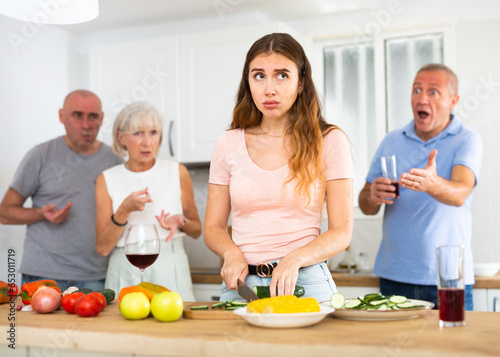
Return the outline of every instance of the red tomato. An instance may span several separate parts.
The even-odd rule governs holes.
[[[18,287],[17,285],[12,283],[8,283],[7,285],[8,287],[8,291],[11,300],[15,298],[18,294]]]
[[[98,299],[94,296],[88,295],[84,295],[77,300],[75,304],[75,311],[78,316],[83,317],[91,317],[96,316],[99,314],[101,306]]]
[[[93,292],[88,294],[88,295],[95,296],[98,300],[100,304],[100,311],[104,310],[104,309],[106,306],[106,299],[104,295],[102,293],[98,292]]]
[[[86,295],[82,292],[77,292],[75,293],[71,293],[66,295],[62,297],[61,304],[62,306],[65,311],[71,314],[75,314],[75,304],[76,302],[80,297]]]

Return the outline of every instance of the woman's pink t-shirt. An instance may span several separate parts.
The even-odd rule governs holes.
[[[232,239],[242,251],[248,263],[253,265],[280,259],[292,251],[309,243],[321,233],[321,213],[322,205],[318,205],[312,196],[310,206],[305,207],[307,200],[295,194],[295,180],[283,186],[290,173],[288,165],[272,171],[260,168],[251,159],[247,150],[243,129],[225,131],[216,142],[210,167],[209,183],[219,185],[229,185],[232,215]],[[344,133],[339,130],[333,130],[324,137],[323,148],[323,158],[326,180],[353,178],[353,163],[349,143]],[[319,179],[316,184],[319,188]]]

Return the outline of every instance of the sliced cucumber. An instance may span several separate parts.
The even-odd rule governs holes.
[[[375,306],[387,303],[388,301],[388,299],[383,299],[379,300],[374,300],[370,301],[370,304]]]
[[[350,309],[356,308],[361,305],[362,305],[362,301],[358,299],[353,299],[355,300],[348,301],[344,306],[345,308]]]
[[[233,301],[229,304],[234,307],[242,307],[247,306],[248,302],[244,301]]]
[[[227,306],[226,305],[225,310],[229,310],[227,311],[238,309],[242,307],[243,306]]]
[[[384,296],[380,293],[369,293],[371,294],[366,294],[363,298],[364,301],[367,302],[371,301],[372,300],[379,300],[384,298]]]
[[[389,300],[390,302],[398,304],[406,302],[408,299],[404,296],[398,295],[394,295],[389,298]]]
[[[344,307],[345,301],[345,297],[342,293],[338,292],[334,294],[333,294],[331,298],[330,299],[330,304],[333,308],[338,309],[340,309]]]
[[[397,307],[400,308],[414,308],[415,306],[412,302],[406,301],[407,302],[399,303],[398,302]]]
[[[416,305],[410,300],[406,297],[401,295],[395,295],[385,296],[380,293],[371,293],[345,302],[343,308],[347,309],[370,310],[398,310],[414,308],[424,308],[424,305]],[[332,295],[332,300],[334,297]]]
[[[191,308],[189,309],[194,310],[208,310],[208,305],[198,305],[196,306],[191,306]]]
[[[222,302],[221,302],[211,305],[212,310],[214,308],[220,308],[224,306],[225,306],[226,302],[226,301]]]

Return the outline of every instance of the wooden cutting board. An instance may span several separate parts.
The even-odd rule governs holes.
[[[217,320],[230,319],[230,320],[237,319],[243,319],[238,315],[234,314],[232,310],[224,310],[224,308],[217,308],[211,309],[211,305],[218,303],[213,301],[211,302],[184,302],[183,317],[185,319],[213,319]],[[208,305],[208,310],[191,310],[191,306],[198,306],[200,305]]]

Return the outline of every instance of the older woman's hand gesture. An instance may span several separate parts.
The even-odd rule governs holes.
[[[161,227],[167,230],[171,230],[169,235],[165,240],[166,242],[171,239],[174,235],[176,230],[179,226],[181,227],[185,225],[186,221],[186,219],[184,215],[178,215],[170,216],[169,218],[170,213],[165,213],[163,209],[160,216],[155,216],[157,219]]]
[[[130,212],[136,211],[140,211],[144,210],[145,205],[149,202],[153,202],[153,201],[148,191],[148,187],[143,190],[131,193],[123,202],[122,205],[125,211]]]

